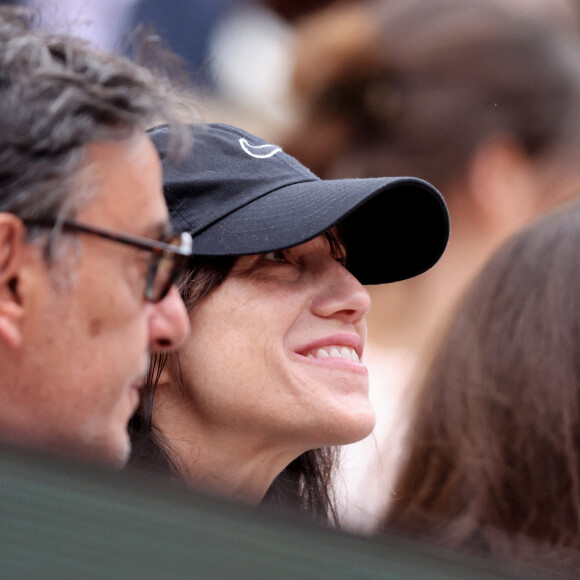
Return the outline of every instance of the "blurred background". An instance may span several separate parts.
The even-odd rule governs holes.
[[[248,0],[80,0],[24,0],[2,3],[17,3],[35,6],[42,12],[42,26],[72,33],[87,39],[101,47],[121,53],[132,35],[145,29],[161,36],[164,44],[181,57],[191,79],[198,99],[205,107],[205,120],[217,119],[232,122],[266,136],[289,124],[292,105],[288,97],[292,64],[291,48],[293,23],[308,13],[332,3],[328,0],[289,2]]]

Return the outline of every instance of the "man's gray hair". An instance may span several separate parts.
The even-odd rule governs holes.
[[[137,129],[145,129],[156,123],[163,122],[179,128],[179,94],[169,82],[127,59],[104,52],[79,39],[73,37],[42,31],[35,27],[35,13],[22,8],[0,7],[0,211],[13,213],[23,218],[54,218],[74,215],[87,196],[79,195],[72,186],[77,172],[82,165],[84,146],[92,142],[127,138]]]

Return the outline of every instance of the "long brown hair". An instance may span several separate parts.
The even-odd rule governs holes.
[[[338,524],[338,515],[333,496],[332,479],[337,459],[337,450],[331,447],[310,450],[302,454],[289,464],[274,480],[261,503],[276,509],[289,509],[302,512],[322,524]],[[174,460],[170,443],[155,425],[153,414],[153,402],[159,378],[166,364],[180,366],[177,354],[162,353],[153,355],[140,406],[129,425],[132,446],[131,465],[167,474],[179,481],[184,481],[180,465]],[[230,272],[236,260],[236,256],[220,257],[195,257],[191,259],[188,271],[177,284],[189,312],[197,307],[216,289],[221,285]],[[334,235],[328,231],[326,236],[334,253],[342,254],[342,250]]]
[[[576,203],[544,217],[511,239],[484,268],[461,303],[418,393],[406,443],[406,451],[382,527],[424,536],[453,547],[466,547],[491,555],[534,561],[541,554],[552,556],[561,566],[567,562],[580,571],[580,266],[580,204]]]

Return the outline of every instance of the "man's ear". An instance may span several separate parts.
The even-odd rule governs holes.
[[[533,218],[539,212],[538,201],[541,197],[539,187],[540,182],[535,166],[518,141],[511,136],[497,135],[478,147],[472,158],[469,174],[469,191],[482,219],[486,222],[492,234],[497,233],[501,238],[505,238]]]
[[[0,212],[0,341],[10,348],[18,348],[22,340],[20,323],[23,313],[23,306],[19,290],[19,279],[23,262],[23,254],[25,230],[23,223],[17,216],[9,213]]]

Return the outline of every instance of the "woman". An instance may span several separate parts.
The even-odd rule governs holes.
[[[407,440],[405,456],[393,490],[395,494],[383,523],[385,528],[419,535],[452,547],[464,547],[484,554],[580,570],[580,270],[577,263],[580,244],[580,206],[577,202],[547,216],[512,238],[481,272],[461,304],[419,392]]]
[[[177,167],[164,158],[169,135],[165,126],[150,132],[163,161],[165,195],[174,227],[192,233],[195,256],[180,287],[190,313],[193,334],[178,352],[154,361],[139,414],[133,421],[134,464],[165,470],[193,486],[222,495],[258,504],[265,497],[272,503],[298,507],[325,522],[334,513],[329,493],[333,454],[329,447],[355,441],[369,434],[375,422],[369,402],[367,369],[361,362],[366,334],[364,318],[371,302],[362,284],[390,282],[419,274],[433,265],[444,250],[448,236],[448,214],[440,194],[428,184],[414,178],[322,181],[278,147],[234,127],[217,124],[192,126],[194,145],[186,160]]]
[[[374,305],[367,320],[369,336],[365,355],[370,374],[370,398],[378,412],[374,437],[346,449],[345,468],[349,503],[346,518],[356,528],[375,528],[392,484],[406,425],[408,391],[422,372],[442,326],[470,281],[507,237],[553,207],[578,195],[580,188],[580,41],[575,16],[576,5],[568,0],[532,0],[521,2],[494,0],[373,0],[338,4],[304,21],[296,28],[294,85],[305,117],[282,143],[285,149],[325,179],[389,174],[421,176],[444,192],[454,230],[442,260],[424,276],[395,285],[376,286],[369,290]]]

